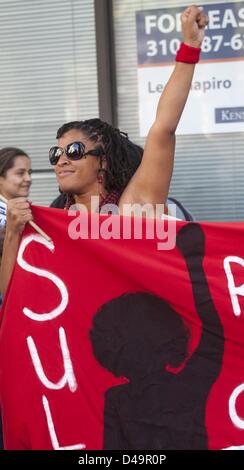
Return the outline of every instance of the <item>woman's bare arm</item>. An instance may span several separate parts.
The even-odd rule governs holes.
[[[173,72],[161,96],[158,104],[155,122],[152,126],[147,137],[142,161],[138,169],[122,195],[120,201],[120,208],[125,203],[138,203],[142,204],[147,203],[155,204],[164,203],[166,200],[172,175],[175,146],[175,132],[186,102],[190,90],[195,64],[177,62]],[[201,9],[195,6],[191,6],[184,11],[181,18],[184,39],[184,43],[193,47],[200,47],[204,36],[204,29],[208,21],[206,16]]]
[[[32,220],[32,215],[29,202],[25,198],[19,197],[20,198],[13,199],[8,202],[7,213],[7,221],[5,237],[3,247],[3,251],[0,270],[0,292],[4,295],[7,289],[10,280],[17,256],[18,250],[21,234],[23,230],[26,223]]]

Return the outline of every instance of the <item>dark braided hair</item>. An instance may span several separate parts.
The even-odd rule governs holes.
[[[74,129],[84,132],[92,142],[101,144],[104,149],[106,157],[107,165],[105,180],[105,189],[109,192],[116,190],[121,193],[128,183],[138,167],[142,159],[143,149],[129,140],[127,134],[124,133],[105,122],[97,118],[81,121],[73,121],[65,124],[58,129],[56,138],[59,139],[67,132]]]
[[[1,177],[5,177],[7,171],[13,167],[16,159],[17,157],[22,156],[29,158],[29,156],[22,150],[18,148],[14,147],[5,147],[0,150],[0,175]]]

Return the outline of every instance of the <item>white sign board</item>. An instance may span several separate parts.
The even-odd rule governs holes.
[[[177,130],[178,134],[192,134],[232,132],[244,132],[244,2],[237,3],[209,4],[203,7],[209,17],[209,23],[202,46],[201,61],[196,68],[189,97]],[[157,104],[161,93],[174,67],[175,54],[179,47],[181,40],[180,15],[184,7],[137,12],[136,18],[137,24],[138,66],[139,102],[140,136],[146,136],[155,116]]]

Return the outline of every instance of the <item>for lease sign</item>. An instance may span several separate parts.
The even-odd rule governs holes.
[[[243,92],[244,74],[244,2],[226,3],[205,5],[204,9],[209,17],[209,23],[202,46],[201,62],[197,65],[192,83],[190,95],[178,128],[178,134],[210,133],[227,132],[239,132],[244,131],[244,96]],[[140,11],[136,13],[137,37],[138,66],[139,106],[140,134],[145,137],[154,118],[158,100],[174,67],[175,55],[179,47],[182,38],[180,16],[185,7]]]

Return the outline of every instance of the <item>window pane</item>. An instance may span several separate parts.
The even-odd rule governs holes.
[[[40,1],[20,0],[0,0],[0,43],[1,47],[0,62],[0,147],[10,145],[22,148],[31,156],[34,170],[42,170],[34,173],[31,198],[35,202],[48,205],[58,192],[53,170],[49,173],[48,150],[54,143],[58,127],[66,121],[93,117],[98,115],[97,77],[94,9],[93,0],[44,0]]]

